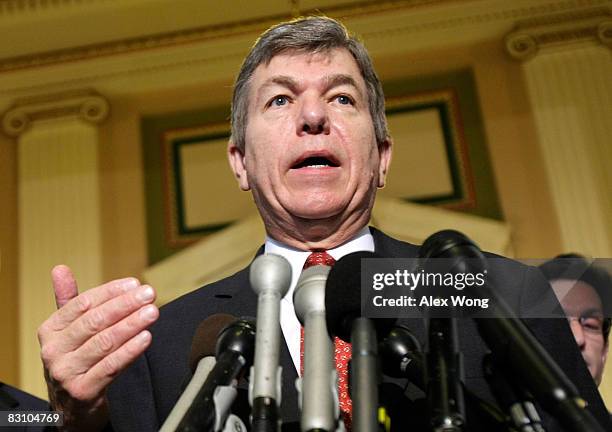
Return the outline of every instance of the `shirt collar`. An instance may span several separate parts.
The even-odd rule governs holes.
[[[291,286],[287,294],[283,300],[288,301],[292,303],[293,291],[307,258],[313,252],[295,249],[275,240],[266,235],[265,247],[264,251],[266,254],[270,253],[280,255],[288,260],[292,269],[292,281]],[[352,239],[334,248],[327,251],[336,261],[348,254],[359,251],[374,251],[374,240],[368,226],[364,226]]]

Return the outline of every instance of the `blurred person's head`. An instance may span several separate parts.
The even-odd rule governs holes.
[[[595,382],[600,385],[608,351],[608,339],[611,325],[610,310],[610,297],[612,289],[612,279],[606,270],[592,265],[582,256],[575,254],[563,254],[541,265],[540,269],[550,283],[568,319],[572,333],[581,351],[584,360]]]

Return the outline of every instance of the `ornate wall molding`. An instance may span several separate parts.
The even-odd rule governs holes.
[[[156,34],[152,34],[100,43],[76,46],[69,48],[0,59],[0,73],[73,61],[92,59],[112,55],[124,54],[146,50],[179,46],[192,43],[212,42],[245,34],[258,34],[271,25],[290,18],[295,14],[295,7],[287,1],[287,10],[274,15],[247,20],[222,22],[217,24]],[[348,5],[332,6],[310,9],[303,9],[298,12],[303,15],[316,14],[323,14],[335,17],[354,17],[375,15],[408,8],[413,9],[417,7],[429,7],[452,2],[454,0],[390,0],[374,2],[370,1],[358,1]],[[8,0],[19,3],[24,0]],[[118,8],[117,13],[122,13]]]
[[[177,87],[199,86],[204,82],[226,82],[237,70],[255,35],[272,23],[290,16],[288,10],[285,15],[256,17],[248,21],[231,21],[232,16],[227,16],[227,22],[198,28],[187,27],[178,31],[144,35],[134,38],[117,38],[98,44],[86,45],[84,40],[76,41],[82,45],[60,51],[41,51],[37,54],[0,58],[0,116],[17,98],[77,88],[95,88],[106,95],[137,94]],[[612,0],[502,0],[473,1],[457,0],[385,0],[374,2],[361,0],[349,3],[321,8],[320,12],[343,19],[349,27],[364,39],[373,57],[399,55],[453,45],[467,45],[486,40],[499,40],[510,31],[518,20],[557,14],[574,14],[578,11],[612,4]],[[124,10],[115,5],[115,0],[108,0],[109,10],[118,14]],[[200,0],[184,0],[188,10],[196,2],[201,5]],[[124,0],[129,4],[140,5],[147,0]],[[78,15],[70,21],[78,25]],[[160,5],[171,0],[156,0]],[[310,13],[304,8],[301,13]]]
[[[323,14],[342,19],[369,19],[387,15],[397,20],[377,31],[366,31],[363,36],[381,36],[453,29],[472,31],[474,26],[489,23],[500,23],[518,19],[526,19],[547,14],[566,13],[575,15],[575,11],[589,5],[596,6],[609,3],[609,0],[570,0],[544,1],[529,5],[518,2],[493,1],[488,3],[469,3],[460,10],[454,7],[456,0],[386,0],[384,1],[357,1],[349,4],[300,10],[300,14]],[[193,43],[199,43],[239,36],[246,33],[256,34],[271,25],[292,16],[292,5],[287,1],[287,10],[276,15],[261,17],[249,20],[221,22],[217,24],[156,34],[152,34],[100,43],[88,44],[62,49],[0,59],[0,73],[81,60],[175,46]],[[34,4],[58,3],[58,0],[35,0]],[[424,17],[414,17],[415,13],[436,11]],[[23,0],[9,0],[9,3],[26,4],[31,2]],[[116,6],[116,13],[122,13],[121,7]],[[89,0],[94,3],[100,3],[106,0]],[[77,0],[68,0],[71,5]]]
[[[580,41],[595,41],[612,48],[612,14],[608,8],[595,8],[589,11],[558,14],[535,19],[526,20],[518,22],[514,30],[505,37],[505,43],[506,51],[512,58],[523,61],[534,57],[542,48]]]
[[[5,112],[2,118],[2,129],[8,136],[17,136],[27,130],[31,123],[35,121],[64,117],[76,117],[95,124],[102,122],[107,116],[109,112],[109,104],[107,100],[93,90],[80,90],[17,100],[14,105]]]
[[[108,3],[116,0],[0,0],[0,17],[6,16],[9,17],[13,17],[19,15],[38,14],[52,11],[65,10],[77,7],[86,7],[98,3]]]

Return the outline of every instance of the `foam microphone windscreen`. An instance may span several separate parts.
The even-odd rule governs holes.
[[[203,357],[215,357],[217,339],[222,330],[236,320],[237,318],[229,314],[219,313],[210,316],[201,322],[195,332],[192,342],[191,350],[189,358],[189,366],[193,373],[196,370],[198,363]]]
[[[461,232],[453,230],[443,230],[433,234],[427,238],[420,248],[419,253],[419,258],[450,258],[459,255],[469,257],[480,258],[478,246],[470,239]]]
[[[336,336],[350,343],[351,331],[353,320],[361,316],[361,260],[367,258],[381,258],[377,253],[366,251],[359,251],[347,255],[338,260],[331,269],[326,282],[325,301],[327,326],[331,336]],[[379,336],[385,336],[391,329],[395,321],[391,319],[375,319],[374,323]]]

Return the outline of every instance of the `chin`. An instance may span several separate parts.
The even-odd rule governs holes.
[[[310,200],[305,198],[300,201],[295,203],[292,207],[287,207],[292,215],[305,219],[310,219],[314,220],[319,219],[327,219],[339,215],[345,209],[346,205],[343,203],[326,199],[322,199]]]
[[[340,211],[328,209],[324,209],[306,208],[308,209],[303,209],[293,212],[292,214],[302,219],[313,220],[311,221],[319,220],[323,220],[332,218],[338,215]]]

